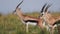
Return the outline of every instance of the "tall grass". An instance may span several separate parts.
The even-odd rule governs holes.
[[[11,14],[10,14],[6,16],[0,16],[0,34],[42,34],[42,33],[41,29],[37,26],[35,26],[29,25],[29,31],[30,32],[26,33],[26,28],[25,30],[26,25],[21,22],[19,18],[15,15]],[[33,13],[31,14],[26,14],[34,17],[38,17],[40,15],[37,13]],[[45,34],[49,34],[49,33],[45,28],[44,32]]]

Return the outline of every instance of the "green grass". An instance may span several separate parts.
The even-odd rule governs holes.
[[[0,34],[42,34],[42,30],[37,26],[35,26],[29,25],[29,31],[30,32],[26,33],[26,28],[25,30],[26,25],[21,22],[19,18],[15,15],[11,14],[10,14],[6,16],[0,16]],[[27,15],[35,17],[38,17],[40,15],[37,13],[30,13],[32,14],[27,14]],[[46,32],[46,28],[43,33],[48,34],[50,33],[47,31]]]

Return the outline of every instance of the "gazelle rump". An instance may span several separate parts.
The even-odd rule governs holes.
[[[50,28],[51,28],[52,32],[51,34],[53,34],[53,32],[54,28],[58,25],[56,25],[59,20],[60,23],[60,16],[58,17],[53,17],[49,12],[48,14],[48,10],[47,12],[48,8],[52,5],[48,5],[45,9],[45,10],[41,12],[42,16],[42,19],[47,23]]]
[[[21,1],[17,6],[14,12],[16,12],[18,16],[22,22],[28,25],[29,24],[36,23],[35,24],[38,25],[43,31],[44,26],[43,25],[43,21],[40,16],[37,18],[30,16],[24,15],[21,10],[21,8],[19,8],[19,5],[21,5],[23,1]],[[42,7],[42,12],[43,10],[46,5],[46,4]],[[28,27],[28,26],[27,25],[27,27]],[[34,24],[33,24],[33,25],[34,25]]]

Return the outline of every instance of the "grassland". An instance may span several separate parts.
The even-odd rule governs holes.
[[[0,15],[0,34],[42,34],[42,31],[41,30],[38,26],[35,26],[29,25],[29,31],[30,32],[26,33],[26,28],[25,30],[26,25],[21,22],[19,18],[15,15],[11,14],[10,14],[6,16]],[[25,14],[27,15],[35,17],[38,17],[40,15],[37,13],[31,13],[29,14]],[[43,31],[43,33],[48,34],[50,33],[47,31],[46,32],[46,28],[44,33]],[[57,32],[54,33],[57,34]],[[56,15],[58,14],[53,14]]]

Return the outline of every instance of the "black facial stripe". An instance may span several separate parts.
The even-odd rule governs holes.
[[[27,21],[24,20],[25,23],[30,22],[34,23],[38,23],[38,21],[34,20],[25,20]]]

